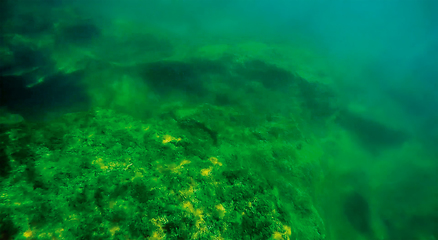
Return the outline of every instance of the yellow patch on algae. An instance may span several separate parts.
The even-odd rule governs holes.
[[[209,168],[207,169],[203,169],[201,170],[201,174],[202,176],[206,176],[210,175],[210,174],[212,170],[213,169]]]

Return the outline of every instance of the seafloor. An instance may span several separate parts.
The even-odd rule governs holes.
[[[298,38],[296,44],[256,41],[243,37],[232,39],[210,38],[200,35],[189,38],[169,33],[161,29],[120,19],[102,23],[91,20],[73,8],[61,7],[46,9],[25,8],[19,16],[4,17],[2,24],[1,60],[0,171],[0,239],[289,239],[312,240],[327,239],[398,239],[401,235],[418,239],[428,239],[430,229],[418,227],[414,234],[403,229],[418,221],[430,222],[427,207],[415,209],[415,218],[400,218],[399,208],[377,203],[372,193],[386,191],[388,197],[393,196],[388,189],[379,189],[379,182],[386,180],[384,157],[388,155],[417,154],[420,147],[402,131],[390,128],[383,122],[371,120],[340,100],[331,85],[333,76],[328,61]],[[371,157],[378,160],[363,166],[375,165],[372,179],[362,180],[367,177],[351,162]],[[381,208],[389,211],[377,215]]]

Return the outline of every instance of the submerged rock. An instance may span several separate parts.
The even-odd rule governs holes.
[[[20,123],[20,122],[24,121],[24,119],[21,115],[17,114],[5,113],[7,114],[1,113],[0,114],[0,124],[5,124],[7,125]]]

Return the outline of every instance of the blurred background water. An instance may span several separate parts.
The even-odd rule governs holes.
[[[438,239],[438,1],[432,0],[332,0],[271,0],[149,0],[78,0],[74,1],[62,0],[4,1],[0,3],[1,32],[0,93],[1,102],[0,125],[24,121],[48,121],[68,112],[85,111],[97,106],[116,109],[140,118],[149,118],[162,102],[184,99],[204,99],[206,95],[215,93],[199,87],[197,71],[209,71],[226,78],[232,75],[222,69],[225,65],[194,64],[195,71],[183,64],[163,65],[159,61],[178,61],[189,57],[214,61],[227,58],[242,62],[252,59],[262,59],[264,63],[255,63],[247,68],[259,69],[271,64],[295,73],[309,83],[327,87],[336,100],[334,109],[322,115],[303,120],[303,130],[317,137],[317,144],[325,152],[319,160],[323,168],[324,179],[316,198],[316,203],[327,229],[327,239]],[[273,75],[256,73],[245,77],[259,80],[266,86],[271,82],[278,82]],[[210,89],[226,88],[239,98],[246,98],[234,87],[225,87],[210,80]],[[290,84],[286,81],[271,89],[274,95]],[[177,86],[184,94],[169,93],[170,85]],[[277,108],[291,103],[289,99],[279,100]],[[235,81],[244,81],[236,77],[225,84],[232,86]],[[145,83],[141,78],[147,75],[150,82]]]

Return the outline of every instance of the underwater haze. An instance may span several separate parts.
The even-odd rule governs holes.
[[[430,0],[271,0],[75,0],[45,0],[21,1],[4,0],[0,4],[0,239],[197,239],[438,240],[438,1]]]
[[[435,115],[437,82],[438,20],[435,13],[438,8],[437,3],[431,0],[413,1],[400,1],[394,0],[380,1],[273,1],[200,1],[168,0],[144,2],[131,0],[126,2],[116,1],[106,1],[104,5],[99,1],[91,1],[78,2],[78,7],[87,11],[98,20],[106,21],[115,17],[119,17],[140,23],[144,22],[166,30],[193,43],[215,38],[246,38],[259,41],[294,43],[303,41],[320,51],[329,61],[336,75],[333,80],[338,91],[347,100],[362,105],[374,114],[381,112],[394,111],[386,117],[389,125],[394,121],[406,128],[410,128],[414,125],[421,125]],[[402,108],[401,112],[390,110],[391,106],[382,106],[382,102],[390,101]]]

